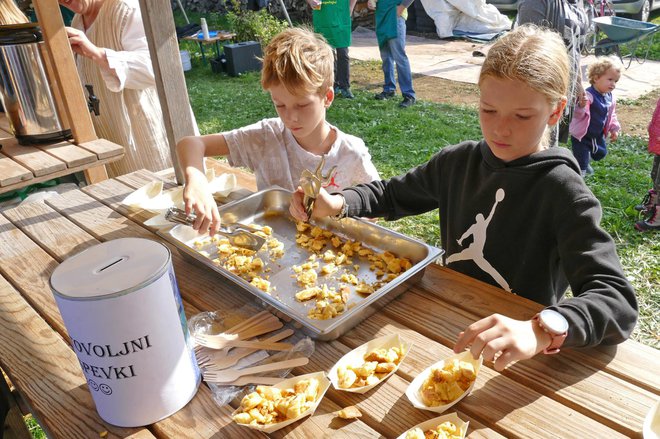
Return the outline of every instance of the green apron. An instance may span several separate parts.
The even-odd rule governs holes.
[[[400,3],[400,0],[378,0],[375,13],[376,31],[379,47],[383,47],[388,40],[391,39],[397,38],[397,7]]]
[[[319,33],[324,36],[330,45],[334,48],[345,48],[351,46],[351,20],[349,6],[349,0],[322,0],[321,8],[318,10],[313,10],[313,24],[315,32]]]

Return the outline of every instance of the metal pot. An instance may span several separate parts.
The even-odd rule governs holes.
[[[39,27],[33,23],[0,26],[0,97],[14,134],[19,144],[26,145],[49,143],[71,138],[71,131],[62,127],[48,82],[39,48],[43,38]]]

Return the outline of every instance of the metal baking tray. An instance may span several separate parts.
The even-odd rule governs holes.
[[[236,222],[269,226],[273,229],[273,236],[284,243],[284,256],[278,259],[271,260],[266,249],[260,250],[259,255],[271,270],[267,273],[271,284],[276,289],[270,295],[249,284],[246,280],[212,262],[217,255],[213,243],[196,250],[193,243],[200,236],[188,226],[178,225],[167,231],[160,231],[159,235],[175,246],[186,259],[191,259],[222,275],[267,304],[289,316],[301,324],[307,334],[318,340],[334,340],[403,292],[412,284],[420,280],[427,265],[433,262],[444,252],[440,249],[367,221],[347,217],[340,221],[326,219],[315,221],[316,225],[331,231],[342,238],[357,241],[378,252],[389,251],[400,257],[408,258],[413,264],[411,268],[366,297],[352,291],[346,312],[328,320],[315,320],[307,317],[309,309],[315,306],[316,301],[298,302],[294,296],[301,288],[293,277],[291,267],[306,262],[311,252],[295,244],[296,233],[295,220],[289,215],[291,192],[281,189],[268,189],[218,208],[224,224]],[[373,284],[377,279],[375,273],[369,269],[369,262],[354,255],[353,264],[359,264],[359,272],[353,272],[360,279]],[[319,276],[329,286],[338,286],[337,280],[329,281]],[[198,251],[203,249],[209,253],[209,258]]]

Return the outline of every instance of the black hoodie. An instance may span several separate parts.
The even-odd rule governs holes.
[[[384,217],[389,220],[439,209],[441,235],[447,267],[550,307],[560,312],[569,321],[569,333],[563,347],[589,346],[620,343],[628,337],[634,328],[638,313],[634,290],[624,275],[611,237],[600,227],[601,211],[599,202],[583,181],[578,165],[570,152],[563,148],[550,148],[507,163],[494,156],[485,142],[468,141],[442,150],[425,163],[400,176],[344,189],[349,216]],[[570,284],[574,298],[561,300]]]

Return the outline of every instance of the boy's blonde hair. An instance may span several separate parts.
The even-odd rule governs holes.
[[[567,50],[561,37],[556,32],[529,24],[525,24],[507,33],[495,42],[489,51],[481,69],[478,85],[487,77],[492,77],[519,81],[524,83],[534,90],[546,96],[549,103],[554,105],[567,96],[570,72],[569,60]]]
[[[587,69],[587,74],[589,82],[593,85],[595,81],[608,71],[610,68],[615,70],[620,74],[622,70],[622,66],[619,61],[611,58],[605,57],[598,57],[595,62],[589,65]]]
[[[316,93],[323,94],[334,84],[334,57],[332,49],[322,36],[316,34],[305,28],[289,28],[274,37],[265,49],[261,81],[262,87],[266,90],[275,85],[282,84],[291,93],[297,96]]]

